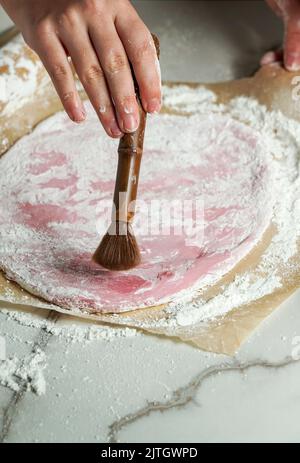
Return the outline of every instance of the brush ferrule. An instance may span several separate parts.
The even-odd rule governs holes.
[[[129,225],[127,222],[121,221],[113,221],[110,226],[107,232],[109,236],[127,236],[129,231],[129,228],[128,230]]]

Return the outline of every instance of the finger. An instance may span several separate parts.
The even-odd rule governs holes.
[[[277,63],[282,62],[283,60],[283,51],[282,49],[278,49],[278,50],[268,52],[262,57],[260,62],[261,66]]]
[[[48,33],[40,36],[39,43],[36,49],[54,85],[64,107],[71,120],[75,122],[82,122],[86,117],[86,113],[76,88],[73,74],[64,49],[56,34],[53,31],[53,35]]]
[[[160,111],[161,107],[161,78],[160,67],[154,42],[150,33],[142,21],[136,14],[130,22],[127,15],[120,15],[116,21],[116,25],[117,31],[123,43],[129,59],[133,67],[138,84],[144,109],[150,113],[155,113]]]
[[[116,111],[119,126],[122,131],[131,133],[138,129],[139,122],[139,112],[135,94],[133,79],[129,63],[123,46],[117,33],[113,23],[109,23],[103,24],[100,28],[98,23],[93,23],[90,27],[89,33],[93,44],[105,75],[112,99],[114,103]]]
[[[296,13],[291,16],[287,23],[286,28],[286,32],[284,48],[284,59],[285,67],[290,71],[300,71],[300,24],[299,26],[300,18],[300,9],[299,7]]]
[[[73,64],[77,73],[96,112],[104,128],[108,135],[114,138],[120,138],[122,134],[117,122],[114,107],[110,97],[105,78],[98,59],[90,40],[87,30],[83,27],[78,26],[76,37],[65,28],[60,34],[61,39],[67,48],[72,59]]]
[[[276,14],[281,17],[283,13],[282,10],[281,4],[277,1],[279,0],[266,0],[269,5],[271,8],[275,13]]]

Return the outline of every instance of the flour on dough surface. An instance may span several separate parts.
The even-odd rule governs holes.
[[[118,312],[170,302],[193,299],[199,289],[214,284],[248,254],[270,224],[275,200],[269,163],[272,154],[264,133],[242,121],[235,105],[230,111],[216,104],[206,90],[198,90],[197,113],[189,117],[165,114],[149,119],[147,130],[139,193],[139,199],[149,205],[151,201],[188,200],[202,199],[204,207],[204,238],[198,242],[192,239],[187,243],[186,236],[145,235],[146,212],[140,207],[135,227],[143,258],[142,265],[128,272],[116,273],[106,271],[92,263],[91,257],[99,242],[99,225],[106,226],[101,204],[112,202],[117,158],[117,143],[105,136],[92,109],[88,106],[88,122],[79,126],[72,124],[63,113],[59,113],[42,123],[29,135],[21,140],[0,160],[1,176],[0,180],[1,202],[0,232],[1,246],[0,265],[6,275],[33,293],[65,308],[95,312]],[[151,225],[159,225],[162,218],[160,214],[151,214]],[[172,89],[167,96],[172,102]],[[173,97],[178,100],[177,90]]]

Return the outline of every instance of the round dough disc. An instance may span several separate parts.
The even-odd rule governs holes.
[[[95,312],[120,312],[194,297],[199,289],[215,284],[241,260],[253,248],[269,225],[271,212],[268,206],[268,170],[264,162],[264,149],[259,135],[251,128],[225,114],[197,115],[186,117],[175,115],[162,115],[149,119],[147,129],[140,181],[135,230],[142,254],[142,265],[128,272],[110,272],[94,264],[91,259],[109,223],[117,162],[117,142],[107,138],[100,126],[97,118],[89,106],[87,123],[75,125],[62,113],[58,113],[41,124],[30,134],[19,141],[0,160],[0,189],[1,193],[0,237],[2,245],[0,264],[6,275],[34,294],[65,308]]]

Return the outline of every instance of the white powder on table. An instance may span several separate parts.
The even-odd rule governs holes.
[[[43,395],[46,391],[46,383],[44,375],[44,370],[46,367],[46,356],[44,352],[38,348],[35,348],[35,350],[27,356],[20,358],[13,356],[5,360],[0,361],[0,385],[7,387],[16,392],[18,392],[22,389],[36,393],[38,395]]]
[[[4,315],[5,319],[14,321],[20,325],[31,328],[43,330],[50,334],[66,340],[71,343],[88,343],[94,341],[106,341],[108,342],[118,338],[129,338],[139,336],[140,334],[136,329],[127,327],[123,328],[114,327],[95,323],[79,319],[75,321],[71,322],[68,316],[61,316],[58,322],[45,318],[44,310],[33,313],[19,311],[15,311],[10,309],[1,309],[0,314]]]
[[[118,328],[111,326],[104,326],[79,320],[73,323],[70,322],[69,317],[61,318],[56,322],[45,318],[44,310],[39,312],[31,313],[6,309],[0,309],[0,315],[7,321],[14,321],[19,325],[37,330],[42,330],[70,344],[78,343],[86,345],[92,342],[110,342],[122,338],[132,338],[140,335],[141,333],[135,329],[126,327],[122,328]],[[33,347],[33,351],[29,354],[21,357],[15,355],[11,356],[4,360],[0,360],[0,385],[7,387],[15,392],[19,392],[22,388],[38,395],[42,395],[46,393],[46,383],[45,372],[47,365],[47,354],[38,347]],[[2,321],[4,330],[0,330],[0,335],[5,335],[5,339],[10,339],[14,342],[27,343],[34,344],[34,341],[28,341],[24,338],[20,338],[5,334],[5,325]]]

